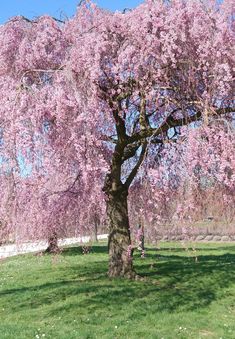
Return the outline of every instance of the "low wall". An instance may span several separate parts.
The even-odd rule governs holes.
[[[205,242],[235,242],[235,235],[208,235],[201,234],[197,235],[189,235],[185,236],[181,235],[169,235],[161,236],[157,237],[157,240],[160,241],[181,241],[185,240],[186,241]]]

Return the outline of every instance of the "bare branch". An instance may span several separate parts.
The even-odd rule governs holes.
[[[57,22],[62,23],[63,23],[64,25],[65,21],[54,17],[51,18]]]

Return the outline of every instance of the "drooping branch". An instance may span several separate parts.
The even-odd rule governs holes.
[[[22,20],[29,23],[33,24],[37,24],[38,22],[38,17],[37,17],[34,19],[30,19],[22,15],[19,15],[21,16],[17,16],[12,18],[7,22],[14,22]],[[53,20],[59,23],[63,23],[64,25],[65,21],[62,20],[55,17],[51,17]]]
[[[46,195],[48,197],[54,195],[58,195],[67,194],[69,193],[76,196],[77,195],[78,197],[78,191],[74,190],[76,184],[79,180],[81,176],[80,172],[75,178],[72,183],[67,189],[63,190],[56,191],[52,192],[51,193]]]

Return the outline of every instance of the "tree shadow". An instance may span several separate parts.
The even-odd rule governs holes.
[[[235,252],[235,245],[233,246],[225,246],[225,248],[222,244],[218,244],[221,246],[215,247],[209,247],[211,246],[205,247],[205,245],[212,245],[209,243],[202,243],[200,244],[198,246],[198,244],[194,247],[191,246],[187,247],[180,246],[180,244],[179,243],[179,247],[161,247],[161,245],[158,247],[151,247],[146,249],[147,253],[151,253],[168,252],[180,252],[195,251],[211,252],[212,251],[220,251]]]
[[[79,245],[81,246],[75,246],[67,247],[62,249],[62,255],[65,256],[74,256],[84,254],[84,251],[83,246]],[[108,249],[107,245],[95,245],[89,246],[88,244],[84,244],[85,247],[89,247],[89,250],[87,254],[107,254]]]
[[[204,308],[214,301],[224,297],[228,288],[235,285],[235,254],[228,253],[221,255],[199,255],[196,262],[195,258],[182,255],[157,253],[150,249],[150,255],[145,259],[137,259],[135,264],[136,270],[139,274],[147,277],[147,281],[131,281],[123,279],[109,279],[106,274],[107,266],[107,260],[86,263],[86,265],[75,265],[67,267],[62,271],[60,281],[44,282],[30,286],[25,286],[21,288],[6,289],[0,293],[0,298],[5,298],[5,302],[11,303],[12,312],[32,308],[38,308],[45,305],[51,305],[50,315],[55,315],[61,312],[74,312],[76,308],[99,314],[103,314],[108,309],[122,312],[127,306],[129,310],[129,318],[145,316],[150,305],[151,312],[173,312],[194,310],[196,308]],[[65,250],[62,256],[81,255],[81,248],[73,247]],[[107,246],[93,246],[95,253],[107,253]],[[65,299],[70,301],[61,304]],[[70,279],[63,279],[66,275]]]

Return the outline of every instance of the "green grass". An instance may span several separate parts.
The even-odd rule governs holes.
[[[161,249],[147,248],[145,259],[141,259],[136,252],[135,265],[136,271],[140,274],[147,276],[148,281],[130,281],[122,279],[109,279],[106,274],[107,266],[107,250],[104,244],[94,246],[92,254],[82,255],[80,247],[73,247],[65,249],[62,255],[56,257],[27,255],[10,258],[0,263],[0,339],[43,338],[63,339],[78,338],[162,338],[166,339],[185,338],[189,339],[210,338],[235,339],[235,244],[197,244],[197,252],[183,249],[181,245],[174,243],[162,243]]]

